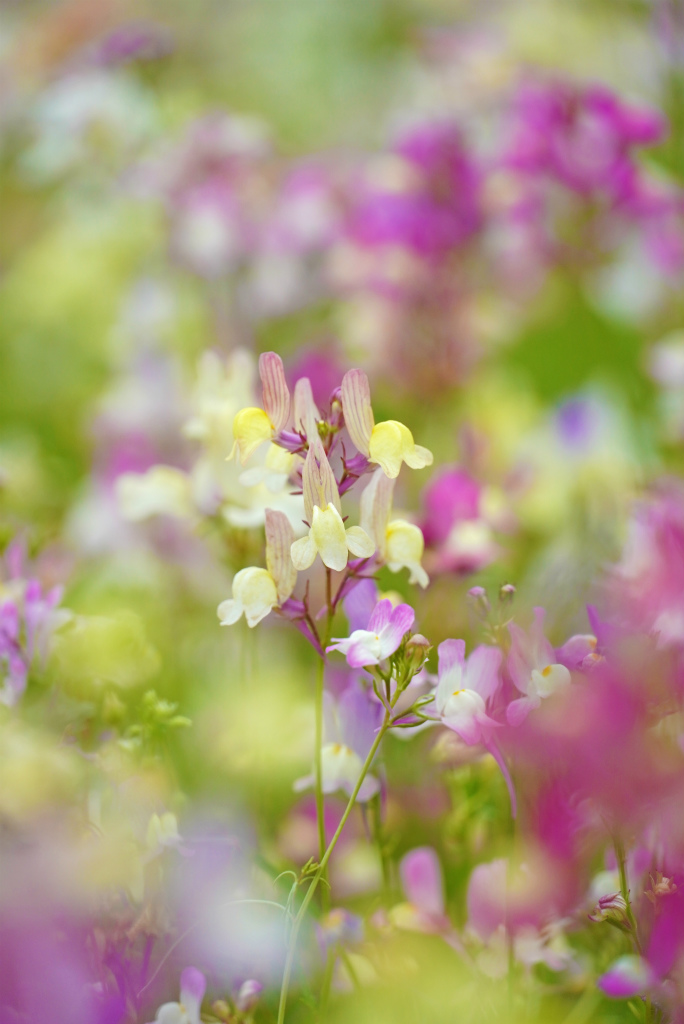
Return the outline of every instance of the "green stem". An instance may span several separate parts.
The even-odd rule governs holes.
[[[308,907],[325,872],[327,864],[353,808],[366,775],[373,761],[384,735],[390,725],[390,713],[386,711],[383,723],[365,760],[358,779],[338,826],[321,860],[317,870],[305,895],[292,927],[286,958],[281,988],[277,1024],[284,1024],[288,993],[299,931]]]
[[[624,845],[620,839],[614,837],[614,846],[618,868],[621,895],[626,905],[626,915],[629,923],[637,953],[641,956],[642,950],[638,932],[636,920],[634,916],[631,904],[627,881],[626,866],[626,855]]]
[[[325,662],[322,658],[318,665],[316,677],[315,710],[315,796],[319,846],[318,859],[320,863],[325,852],[326,846],[324,811],[324,798],[322,786],[322,747],[323,725],[323,706]]]

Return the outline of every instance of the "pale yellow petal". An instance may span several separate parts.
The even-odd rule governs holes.
[[[419,527],[404,520],[394,520],[388,525],[386,544],[386,560],[391,571],[395,572],[404,567],[409,569],[411,583],[417,583],[424,588],[429,582],[429,578],[421,565],[421,561],[424,551],[424,540],[422,532]]]
[[[393,479],[398,476],[403,459],[405,447],[404,439],[398,423],[394,421],[385,421],[375,425],[372,432],[369,445],[369,456],[371,461],[377,463],[389,478]]]
[[[231,625],[238,621],[244,610],[241,603],[233,599],[229,599],[224,601],[218,606],[217,613],[221,625]]]
[[[242,605],[249,626],[253,627],[267,615],[278,603],[278,595],[275,582],[267,569],[259,567],[249,567],[237,573],[233,581],[233,597]]]
[[[420,469],[433,464],[434,458],[432,452],[425,447],[414,444],[412,448],[406,451],[404,455],[404,460],[409,467],[415,469]]]
[[[377,462],[388,476],[394,479],[398,474],[403,460],[411,468],[422,468],[432,463],[433,459],[432,453],[428,449],[415,445],[411,432],[405,425],[397,421],[391,420],[376,424],[372,433],[369,446],[369,456],[372,462]]]
[[[322,560],[327,567],[337,571],[343,570],[347,566],[348,552],[345,528],[340,514],[332,504],[328,504],[323,510],[314,505],[311,535]]]
[[[268,416],[264,410],[253,407],[240,410],[236,415],[233,422],[233,433],[239,452],[240,460],[243,465],[260,445],[273,437],[274,429]]]
[[[291,547],[291,557],[293,565],[297,571],[304,571],[309,568],[316,558],[317,548],[310,531],[306,536],[294,542]]]
[[[346,541],[349,552],[353,555],[360,558],[370,558],[376,550],[375,544],[369,535],[360,526],[353,526],[346,530]]]

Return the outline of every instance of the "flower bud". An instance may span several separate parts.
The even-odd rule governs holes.
[[[468,592],[468,596],[476,613],[480,618],[485,619],[488,617],[491,607],[485,588],[481,586],[474,586]]]
[[[405,648],[405,653],[406,663],[410,670],[412,676],[417,674],[424,664],[432,645],[422,634],[417,633],[412,635],[406,643]]]
[[[507,583],[501,586],[499,590],[499,601],[502,606],[506,606],[512,604],[516,593],[516,588],[513,584]]]
[[[254,979],[247,979],[241,986],[235,999],[235,1006],[238,1011],[244,1013],[251,1011],[256,1006],[264,986],[258,981]]]

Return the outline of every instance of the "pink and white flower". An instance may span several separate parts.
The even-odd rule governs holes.
[[[545,636],[543,628],[545,612],[543,608],[535,608],[533,624],[527,634],[516,623],[509,623],[509,631],[512,641],[508,659],[508,670],[515,686],[524,695],[510,703],[507,709],[507,718],[510,725],[519,725],[533,709],[537,709],[543,700],[570,684],[571,673],[565,665],[558,663],[554,649]]]
[[[352,668],[359,668],[378,664],[397,651],[405,634],[412,628],[415,618],[414,610],[408,604],[401,604],[394,608],[390,599],[384,599],[377,604],[368,623],[367,629],[357,629],[347,638],[333,638],[333,643],[326,650],[336,650],[345,655],[348,663]]]

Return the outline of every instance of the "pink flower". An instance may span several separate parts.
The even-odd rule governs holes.
[[[502,657],[500,649],[483,645],[475,649],[466,661],[465,654],[465,642],[461,640],[448,640],[439,645],[438,682],[434,697],[436,709],[443,724],[459,735],[466,744],[472,746],[480,744],[493,756],[499,766],[509,791],[512,816],[516,817],[517,805],[514,787],[504,758],[493,737],[493,732],[500,724],[489,716],[488,710],[501,685],[500,669]]]
[[[539,707],[542,700],[568,685],[571,679],[570,673],[567,667],[557,661],[556,653],[543,633],[544,609],[535,607],[533,624],[527,634],[516,623],[509,623],[509,631],[512,641],[508,659],[508,670],[515,686],[524,696],[510,703],[507,710],[507,718],[510,725],[518,725],[526,718],[530,711]]]
[[[400,604],[394,609],[390,600],[384,599],[377,604],[368,623],[367,629],[357,629],[347,638],[333,638],[334,642],[326,650],[336,650],[345,655],[350,666],[354,668],[376,665],[397,651],[405,634],[412,628],[415,618],[414,610],[408,604]]]
[[[488,744],[493,729],[498,725],[487,713],[488,705],[496,694],[501,684],[499,672],[502,657],[500,649],[482,645],[474,650],[466,661],[465,654],[465,642],[461,640],[448,640],[439,645],[438,685],[435,694],[435,705],[443,724],[457,733],[467,745]]]

